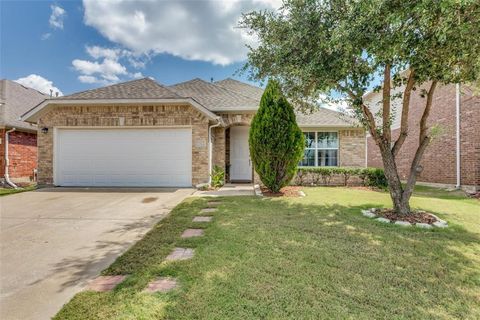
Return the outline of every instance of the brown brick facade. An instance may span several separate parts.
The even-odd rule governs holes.
[[[438,127],[439,133],[427,148],[421,163],[423,170],[418,178],[419,182],[447,184],[456,185],[456,110],[455,85],[438,86],[435,92],[432,108],[428,122],[429,127]],[[461,123],[460,127],[461,137],[461,185],[478,187],[480,182],[480,96],[474,96],[470,89],[463,87],[461,97]],[[406,179],[408,175],[410,166],[415,152],[418,146],[419,122],[425,106],[425,99],[419,96],[418,90],[412,95],[409,119],[409,134],[397,157],[397,165],[402,179]],[[372,138],[368,137],[368,165],[374,167],[383,167],[379,150]],[[392,130],[392,139],[396,139],[399,133],[399,129]]]
[[[18,131],[9,133],[9,176],[13,182],[29,182],[34,180],[34,171],[37,167],[37,135],[34,133]],[[1,141],[0,146],[0,176],[3,180],[5,173],[5,129],[0,129],[0,137]]]
[[[39,184],[53,184],[53,139],[55,127],[140,127],[144,126],[157,127],[192,126],[192,185],[208,182],[208,119],[190,105],[102,105],[92,106],[63,106],[52,110],[42,116],[39,120],[38,144],[39,148],[38,161],[39,161],[38,178]],[[49,129],[47,133],[40,132],[45,126]]]
[[[339,130],[339,165],[343,167],[364,167],[366,163],[365,136],[365,131],[362,129],[349,129],[347,130]]]

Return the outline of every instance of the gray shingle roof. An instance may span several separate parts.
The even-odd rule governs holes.
[[[301,126],[307,126],[311,127],[315,126],[342,127],[352,127],[358,125],[358,121],[345,115],[342,113],[321,107],[309,114],[300,113],[297,110],[296,115],[297,123]]]
[[[245,96],[252,98],[259,102],[263,94],[263,89],[243,82],[229,78],[223,80],[214,82],[217,85],[229,90],[234,91]]]
[[[0,80],[0,126],[5,127],[21,129],[32,131],[36,131],[36,126],[30,124],[18,119],[21,115],[47,98],[48,98],[48,95],[43,94],[34,89],[26,87],[20,84],[10,80]]]
[[[149,78],[139,79],[90,90],[85,91],[61,97],[58,98],[64,100],[89,99],[171,99],[182,98],[171,90],[164,86]]]
[[[342,113],[324,108],[319,108],[311,113],[306,114],[298,112],[296,112],[297,123],[301,126],[315,126],[322,127],[320,126],[336,127],[355,126],[359,123],[354,119],[347,116]],[[221,86],[229,90],[234,91],[245,96],[249,96],[257,101],[257,109],[264,90],[261,88],[244,83],[240,81],[229,78],[215,82],[216,85]]]
[[[196,78],[192,80],[167,87],[179,95],[185,97],[191,97],[207,108],[212,111],[227,111],[255,109],[258,108],[258,100],[227,89],[219,85]]]

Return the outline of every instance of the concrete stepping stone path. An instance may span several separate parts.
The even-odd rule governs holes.
[[[200,211],[203,213],[210,213],[218,211],[218,209],[216,208],[205,208]]]
[[[174,289],[178,287],[178,284],[176,280],[172,278],[165,277],[161,277],[153,281],[148,284],[144,291],[148,293],[162,292],[164,293]]]
[[[215,207],[221,204],[221,202],[219,201],[208,201],[207,204],[209,207]]]
[[[209,216],[197,216],[193,218],[193,222],[211,222],[213,218],[214,217]]]
[[[187,229],[182,233],[181,238],[187,238],[203,236],[204,232],[204,230],[202,229]]]
[[[188,248],[180,248],[176,247],[166,258],[167,259],[165,260],[170,261],[187,260],[193,258],[194,254],[194,249]]]
[[[116,286],[125,280],[126,276],[124,275],[117,275],[113,276],[99,276],[89,283],[87,290],[90,290],[100,292],[105,292],[113,290]]]

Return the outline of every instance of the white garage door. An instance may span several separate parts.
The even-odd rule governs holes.
[[[61,186],[165,186],[172,187],[191,186],[192,151],[191,136],[191,129],[179,128],[172,129],[57,129],[55,140],[55,184]]]

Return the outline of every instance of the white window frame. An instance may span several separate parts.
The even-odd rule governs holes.
[[[302,132],[303,134],[308,133],[314,133],[314,138],[315,143],[313,148],[305,148],[304,151],[307,150],[314,150],[314,167],[338,167],[339,163],[339,147],[340,143],[339,132],[334,130],[327,131],[307,130],[309,131],[306,130]],[[321,150],[337,150],[337,165],[333,166],[319,166],[318,161],[318,151]],[[318,133],[336,133],[337,137],[337,145],[335,148],[331,147],[327,148],[322,147],[318,147]],[[309,167],[307,166],[300,165],[298,166],[305,167]],[[302,160],[303,162],[303,157]]]

